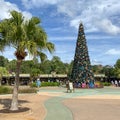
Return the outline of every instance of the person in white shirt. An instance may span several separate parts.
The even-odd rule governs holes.
[[[115,86],[118,87],[118,82],[119,81],[115,80]]]
[[[111,83],[113,87],[114,85],[114,83],[112,79]]]

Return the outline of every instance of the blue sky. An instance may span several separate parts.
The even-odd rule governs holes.
[[[69,62],[74,59],[74,55],[76,42],[77,38],[79,22],[80,24],[81,20],[84,25],[85,34],[86,36],[89,53],[90,59],[92,64],[113,65],[116,63],[117,59],[119,59],[120,57],[120,1],[118,0],[0,0],[0,20],[4,19],[5,18],[9,18],[9,11],[12,10],[16,10],[22,12],[27,19],[31,18],[32,16],[36,16],[40,18],[41,20],[41,25],[45,30],[47,33],[48,37],[48,41],[52,42],[55,44],[56,50],[52,56],[51,55],[47,53],[48,54],[48,58],[51,59],[53,55],[55,56],[59,56],[63,62]],[[6,50],[4,53],[0,54],[3,55],[9,59],[13,59],[14,57],[14,50],[12,49],[6,48]]]

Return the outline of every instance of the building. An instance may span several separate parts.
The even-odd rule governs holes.
[[[62,81],[63,83],[67,82],[65,81],[69,79],[68,78],[67,74],[60,74],[53,73],[49,74],[40,74],[39,76],[32,78],[31,78],[30,74],[20,74],[20,85],[27,85],[31,82],[33,81],[34,83],[38,77],[39,77],[42,82],[44,81],[45,82],[55,82]],[[15,74],[10,74],[6,76],[3,76],[2,79],[1,84],[3,85],[7,85],[5,84],[9,85],[13,85],[14,83],[15,78]],[[98,81],[104,81],[106,78],[107,77],[103,74],[96,74],[98,75],[93,75],[95,76],[95,80]]]
[[[20,85],[27,85],[31,82],[33,81],[34,83],[38,77],[39,77],[41,81],[48,82],[48,81],[51,82],[61,81],[65,82],[67,78],[67,74],[57,74],[53,73],[55,74],[41,74],[38,76],[33,78],[29,75],[31,74],[20,74]],[[3,85],[7,85],[5,84],[9,85],[13,85],[14,83],[15,78],[15,74],[10,74],[6,76],[3,76],[2,79],[1,84]]]

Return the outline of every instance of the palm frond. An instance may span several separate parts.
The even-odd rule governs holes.
[[[42,52],[38,51],[37,54],[38,57],[40,57],[41,62],[44,62],[47,58],[46,54]]]
[[[51,54],[52,53],[55,51],[55,47],[53,43],[49,42],[46,43],[47,48]]]
[[[33,23],[37,25],[41,22],[39,18],[37,17],[32,17],[31,20]]]
[[[21,12],[13,11],[10,12],[12,17],[11,17],[10,21],[15,25],[18,26],[22,24],[24,20],[24,17]]]

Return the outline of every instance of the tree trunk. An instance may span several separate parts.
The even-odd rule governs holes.
[[[21,60],[17,60],[16,69],[16,73],[14,85],[13,92],[11,105],[10,110],[14,110],[12,111],[17,110],[19,109],[18,106],[18,95],[19,81],[19,76],[20,68],[22,61]]]

